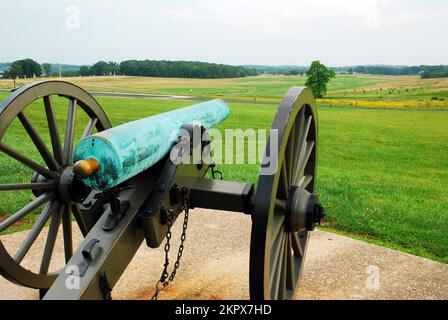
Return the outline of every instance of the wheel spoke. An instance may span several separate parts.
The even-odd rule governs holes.
[[[298,184],[298,188],[299,187],[303,189],[307,188],[311,181],[312,181],[313,177],[312,175],[307,175],[302,177]]]
[[[271,238],[271,243],[272,247],[277,247],[280,242],[281,242],[284,237],[285,231],[281,229],[278,233]]]
[[[300,153],[298,156],[298,158],[297,163],[295,163],[293,176],[292,185],[296,186],[297,184],[296,182],[299,178],[300,180],[300,167],[304,153],[305,153],[306,146],[306,142],[303,144],[301,144],[300,149]]]
[[[67,123],[65,139],[64,150],[64,164],[69,165],[71,165],[73,161],[72,157],[73,151],[74,135],[74,131],[76,115],[76,106],[77,102],[76,99],[70,99],[68,112],[67,119]]]
[[[56,171],[59,169],[59,165],[56,161],[35,129],[29,120],[22,111],[17,115],[20,121],[30,137],[39,152],[50,170]]]
[[[82,134],[81,140],[85,139],[86,138],[92,134],[93,130],[95,127],[97,123],[98,119],[96,118],[91,118],[87,126],[84,131],[83,136]]]
[[[56,173],[51,171],[30,159],[26,157],[22,154],[1,142],[0,143],[0,151],[1,151],[33,170],[46,177],[47,178],[54,178],[56,177]]]
[[[284,229],[285,215],[284,213],[280,213],[276,212],[278,213],[274,213],[273,217],[273,221],[271,229],[272,231],[271,238],[274,243],[275,241],[282,232],[283,234]]]
[[[297,173],[296,178],[294,181],[295,185],[297,185],[301,177],[302,173],[305,169],[306,165],[307,165],[312,152],[315,144],[314,141],[307,141],[304,155],[301,157],[300,162]]]
[[[62,165],[63,164],[63,160],[62,147],[59,133],[56,120],[52,103],[50,95],[43,98],[45,109],[51,140],[53,152],[55,158],[58,163]]]
[[[287,165],[285,161],[285,159],[282,164],[281,170],[281,174],[279,184],[279,189],[278,191],[281,198],[286,199],[288,198],[289,183],[288,180]]]
[[[271,248],[271,260],[270,267],[271,271],[274,271],[275,271],[276,266],[279,258],[282,252],[283,246],[283,242],[285,233],[282,232],[281,236],[279,241],[272,242]],[[273,256],[274,258],[273,260],[272,258]],[[272,276],[272,272],[271,272],[271,273]]]
[[[296,183],[300,177],[299,176],[301,172],[300,168],[299,170],[300,165],[303,161],[304,154],[306,151],[308,133],[311,125],[312,120],[312,116],[308,116],[299,137],[299,147],[298,149],[299,153],[295,153],[297,158],[294,164],[294,171],[292,183],[294,185],[296,185]]]
[[[62,214],[64,207],[59,203],[58,208],[56,213],[52,215],[47,237],[43,255],[40,268],[39,274],[44,275],[48,273],[49,268],[51,259],[54,249],[57,236],[59,230],[59,226],[61,222]]]
[[[271,280],[270,278],[271,284],[271,293],[273,299],[277,299],[281,280],[281,271],[283,263],[283,259],[285,242],[285,236],[284,238],[285,233],[283,233],[283,236],[279,242],[278,246],[272,247],[276,249],[274,256],[274,260],[271,259],[271,264],[270,262],[271,270],[271,274],[270,272]],[[272,255],[272,250],[271,253]]]
[[[283,239],[284,245],[282,255],[282,259],[281,261],[282,263],[280,268],[281,272],[279,287],[278,296],[278,300],[282,300],[286,299],[286,292],[287,272],[287,257],[288,251],[290,247],[288,246],[289,242],[289,236],[287,235],[284,240]]]
[[[0,191],[4,191],[23,190],[29,189],[38,190],[45,190],[52,189],[53,187],[53,182],[45,182],[41,183],[27,183],[7,184],[1,184],[0,187]]]
[[[46,223],[58,205],[58,202],[52,199],[46,206],[35,223],[33,227],[27,236],[24,242],[21,247],[17,252],[14,258],[19,265],[23,259],[28,252],[38,236],[44,227]]]
[[[286,201],[287,200],[277,199],[275,201],[275,208],[280,209],[284,211],[288,210],[287,209],[287,206]]]
[[[288,145],[286,151],[287,157],[285,155],[285,162],[287,158],[287,175],[288,179],[287,178],[288,184],[288,191],[292,180],[293,165],[294,163],[295,144],[294,137],[295,137],[296,127],[295,122],[292,127],[290,135],[289,134]]]
[[[62,220],[63,230],[64,248],[65,256],[65,260],[66,264],[69,261],[73,254],[72,230],[71,212],[70,207],[71,206],[66,206],[63,213]]]
[[[294,257],[291,249],[292,243],[292,239],[293,235],[289,233],[288,237],[287,248],[286,252],[287,258],[287,278],[286,285],[289,290],[294,290],[295,286],[295,266],[294,262],[295,258]]]
[[[303,132],[303,128],[305,127],[305,118],[304,114],[305,112],[305,108],[302,108],[294,122],[294,126],[296,127],[294,134],[292,138],[294,142],[295,150],[293,157],[293,162],[292,169],[290,173],[291,177],[290,178],[291,184],[293,183],[294,175],[299,159],[300,153],[302,147],[301,144],[301,140],[302,140],[301,136]]]
[[[81,232],[84,237],[87,235],[88,231],[86,222],[83,215],[82,214],[79,207],[79,204],[75,203],[74,202],[71,206],[71,209],[77,223]]]
[[[297,233],[292,233],[291,236],[292,247],[294,252],[295,256],[300,257],[304,256],[303,255],[303,248],[301,242]]]
[[[0,223],[0,232],[2,232],[16,222],[42,205],[52,198],[53,198],[53,194],[51,193],[44,193],[35,199],[30,203],[9,217],[4,221]]]

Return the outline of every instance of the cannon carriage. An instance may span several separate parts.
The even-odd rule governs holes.
[[[0,274],[16,284],[40,290],[42,299],[111,299],[111,291],[144,240],[150,248],[159,248],[165,240],[169,241],[171,226],[178,220],[183,220],[183,241],[187,232],[189,209],[200,208],[242,212],[252,217],[249,283],[251,299],[292,299],[299,285],[310,233],[326,214],[315,193],[317,153],[317,108],[311,90],[295,87],[290,89],[282,100],[273,122],[257,186],[250,182],[237,182],[206,178],[208,172],[216,173],[210,152],[210,141],[205,137],[195,141],[194,136],[207,137],[207,130],[225,120],[229,111],[224,102],[216,100],[136,121],[113,128],[106,114],[96,100],[82,89],[72,84],[60,81],[49,81],[24,86],[14,91],[0,106],[0,152],[30,169],[33,173],[27,182],[0,184],[0,191],[31,190],[35,199],[0,223],[0,232],[6,231],[21,219],[36,210],[43,208],[17,252],[10,252],[0,240]],[[6,143],[7,130],[15,120],[19,121],[37,149],[43,161],[36,162]],[[47,224],[48,228],[39,268],[32,270],[21,262]],[[43,100],[46,122],[38,125],[49,132],[51,139],[49,146],[41,137],[32,119],[25,112],[33,102]],[[49,272],[60,224],[63,234],[65,265],[60,271]],[[68,106],[65,128],[59,127],[52,100],[56,96],[66,99]],[[168,272],[169,261],[166,261],[154,298],[172,281],[180,264],[179,253],[172,272]],[[83,112],[88,120],[79,142],[74,139],[77,112]],[[77,224],[84,238],[78,248],[73,248],[72,219]],[[199,164],[181,160],[191,156],[194,150],[199,150],[201,156]],[[75,289],[67,285],[74,279],[77,284]],[[63,142],[60,137],[60,130],[65,130]],[[275,167],[272,171],[262,169]]]

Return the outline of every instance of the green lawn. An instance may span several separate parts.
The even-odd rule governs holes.
[[[448,263],[448,112],[395,110],[372,110],[345,108],[320,108],[318,189],[329,216],[324,227],[401,250]],[[97,100],[102,104],[114,125],[191,104],[191,102],[161,100],[101,98]],[[235,104],[231,103],[231,117],[218,128],[269,128],[277,106],[265,105]],[[0,154],[0,183],[28,181],[31,173]],[[0,215],[9,215],[17,210],[33,197],[30,193],[23,191],[0,193]],[[259,165],[221,165],[226,179],[257,182]],[[31,142],[24,139],[25,134],[19,123],[15,123],[3,141],[28,154],[36,156],[36,152]],[[27,113],[46,141],[50,140],[44,129],[42,107],[37,104]],[[80,125],[76,134],[79,138],[87,119],[79,115],[76,122]],[[56,100],[57,117],[61,119],[67,107]],[[8,95],[0,92],[0,100]]]
[[[306,80],[305,76],[263,76],[229,79],[193,79],[130,77],[117,76],[115,77],[79,77],[62,79],[77,84],[90,91],[125,92],[178,95],[183,95],[210,98],[218,97],[228,100],[241,100],[275,102],[292,86],[303,86]],[[328,94],[320,101],[326,104],[392,107],[435,108],[448,108],[448,78],[440,79],[421,79],[417,76],[388,76],[366,75],[338,75],[328,83]],[[13,84],[12,80],[0,80],[0,88],[11,88]],[[47,79],[18,79],[17,85]]]

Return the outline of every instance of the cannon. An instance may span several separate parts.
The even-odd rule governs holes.
[[[299,286],[310,233],[326,214],[315,193],[318,129],[316,104],[310,89],[293,87],[284,96],[273,121],[257,186],[250,182],[235,182],[216,179],[217,171],[211,155],[207,129],[217,125],[229,115],[229,109],[223,101],[215,100],[136,121],[112,128],[111,123],[100,105],[91,95],[76,85],[61,81],[46,81],[17,88],[0,106],[0,152],[27,168],[30,175],[15,182],[0,185],[0,191],[30,190],[30,202],[0,223],[0,234],[28,215],[38,212],[30,230],[16,252],[12,252],[0,240],[0,274],[17,285],[38,289],[42,299],[111,299],[114,286],[143,242],[152,248],[158,248],[166,241],[164,248],[167,256],[160,280],[157,284],[153,299],[173,280],[179,266],[188,225],[189,208],[201,208],[238,212],[252,216],[249,278],[250,298],[255,300],[292,299]],[[37,160],[8,143],[8,128],[19,126],[23,128],[35,146],[41,159]],[[181,247],[173,271],[169,272],[168,252],[172,226],[184,212]],[[31,267],[22,263],[39,235],[44,236],[45,245],[40,256],[41,266]],[[49,271],[59,230],[61,224],[65,266],[57,271]],[[46,121],[36,124],[26,111],[41,103]],[[55,111],[55,100],[67,106],[64,128]],[[72,230],[74,222],[78,225],[83,237],[81,244],[74,249]],[[182,161],[198,148],[202,157],[198,163]],[[83,130],[79,141],[75,141],[75,132],[80,124]],[[49,132],[49,140],[41,137],[41,131]],[[195,132],[206,138],[194,141]],[[48,225],[46,235],[40,235]],[[262,170],[269,167],[276,170]]]

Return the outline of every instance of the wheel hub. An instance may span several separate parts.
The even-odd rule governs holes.
[[[47,182],[47,178],[46,178],[42,175],[36,172],[34,172],[31,179],[31,183],[43,183]],[[35,197],[38,197],[44,193],[44,191],[36,189],[33,189],[31,190]]]
[[[306,190],[295,186],[291,188],[289,193],[290,195],[287,202],[287,221],[286,226],[290,232],[296,232],[313,231],[316,224],[320,224],[322,219],[326,216],[325,209],[318,201],[318,197],[316,193],[310,193]]]
[[[90,189],[83,184],[76,176],[73,171],[73,166],[68,166],[63,170],[59,176],[57,183],[57,193],[63,202],[67,203],[74,202],[81,202],[90,193]]]
[[[63,203],[80,202],[87,197],[91,190],[82,183],[82,181],[77,178],[73,171],[73,166],[67,166],[61,171],[55,180],[55,190],[58,197]],[[41,175],[35,172],[32,177],[31,182],[36,183],[41,183],[48,182],[48,179]],[[33,188],[32,193],[37,197],[44,193],[42,190],[34,190]]]

